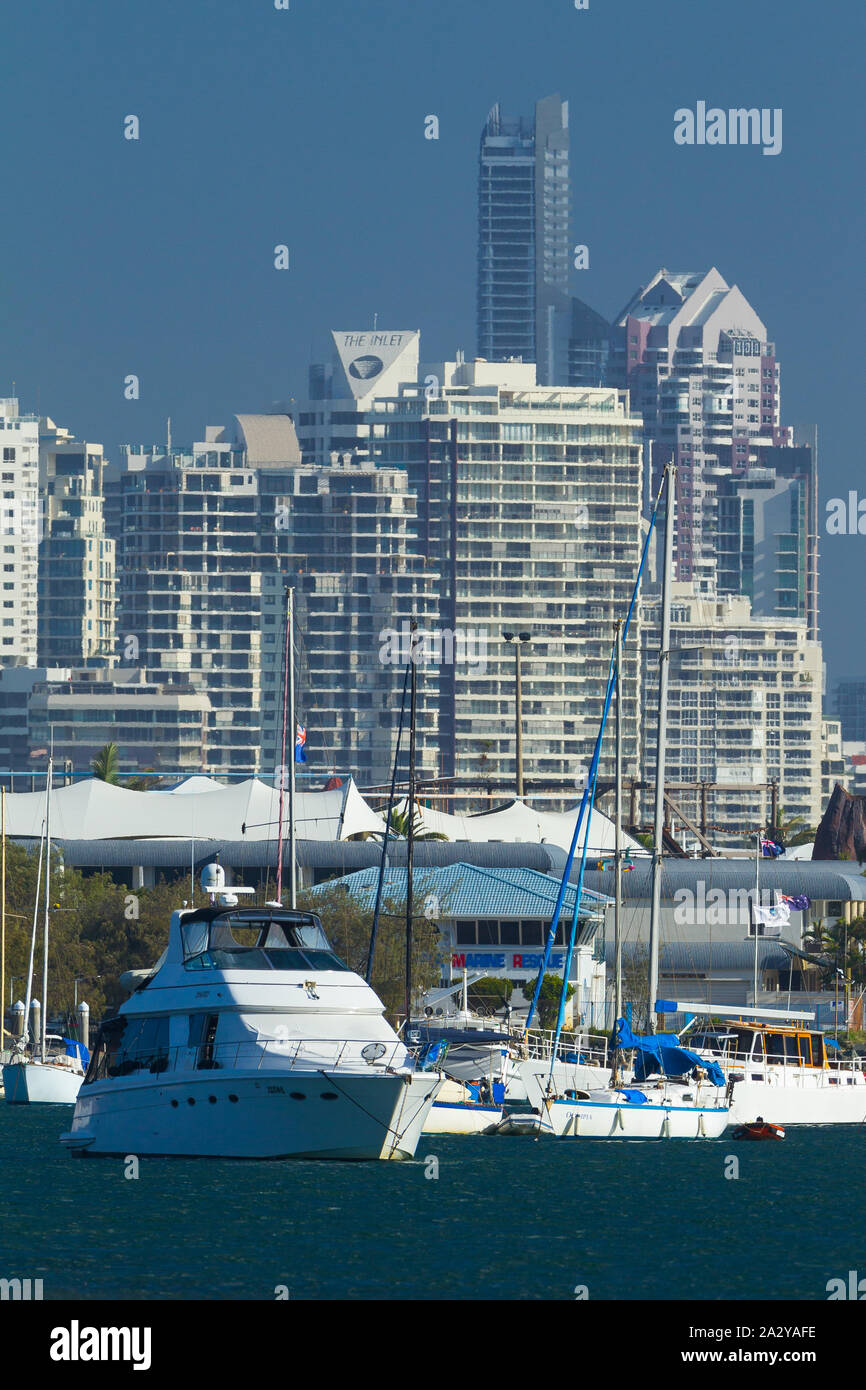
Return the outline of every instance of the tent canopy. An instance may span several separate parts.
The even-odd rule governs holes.
[[[498,810],[473,816],[448,814],[423,806],[419,808],[424,830],[444,835],[448,840],[521,842],[553,844],[567,851],[570,847],[580,805],[561,813],[537,811],[522,801],[515,800],[507,806]],[[589,830],[589,855],[610,854],[614,851],[615,833],[613,823],[598,810],[593,808],[590,817],[585,814],[577,849],[581,852]],[[622,848],[646,855],[644,848],[630,836],[622,834]],[[406,799],[400,804],[400,810],[405,813]]]
[[[93,778],[52,790],[50,816],[52,837],[63,839],[94,840],[138,839],[233,840],[277,840],[280,790],[254,778],[229,786],[216,785],[216,790],[134,791]],[[324,792],[295,792],[295,826],[298,839],[334,841],[383,830],[383,822],[361,796],[351,778],[340,789]],[[42,832],[45,815],[45,792],[6,794],[6,831],[12,838],[38,838]],[[287,827],[288,807],[284,804],[284,823]]]

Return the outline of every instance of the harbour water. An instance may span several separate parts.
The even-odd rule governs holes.
[[[785,1142],[605,1142],[426,1136],[413,1163],[242,1162],[165,1159],[141,1160],[138,1178],[126,1178],[122,1159],[83,1159],[66,1154],[57,1141],[72,1112],[38,1107],[12,1109],[0,1103],[0,1277],[42,1279],[44,1299],[242,1300],[419,1299],[573,1300],[582,1285],[591,1299],[826,1300],[828,1280],[866,1271],[866,1218],[858,1195],[866,1135],[862,1127],[789,1130]],[[732,1155],[739,1163],[739,1178],[726,1177]]]

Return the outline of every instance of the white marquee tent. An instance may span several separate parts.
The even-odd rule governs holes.
[[[90,778],[51,791],[51,837],[78,840],[176,838],[205,841],[269,840],[278,838],[279,790],[255,778],[225,787],[217,782],[199,789],[183,784],[169,792],[135,791]],[[331,791],[295,793],[295,821],[297,838],[312,840],[344,840],[365,832],[382,832],[383,821],[364,800],[351,778],[342,787]],[[6,794],[6,833],[15,838],[38,838],[42,832],[45,813],[45,792]],[[289,808],[284,804],[286,822]]]
[[[517,842],[553,844],[567,851],[573,837],[579,806],[562,813],[537,811],[522,801],[516,799],[508,806],[499,810],[474,816],[451,815],[421,806],[420,815],[425,830],[443,835],[449,840]],[[595,808],[589,818],[585,815],[577,849],[582,851],[589,825],[589,854],[609,854],[613,852],[615,833],[613,823]],[[643,855],[648,853],[634,838],[622,833],[622,847]],[[405,799],[399,808],[405,813]]]

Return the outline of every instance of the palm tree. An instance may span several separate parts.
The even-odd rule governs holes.
[[[115,743],[111,742],[103,746],[91,763],[91,768],[94,778],[114,785],[118,784],[119,768],[118,748]]]
[[[408,839],[409,823],[408,807],[402,810],[396,808],[392,810],[390,821],[390,834],[404,839]],[[415,840],[447,840],[447,836],[443,833],[426,830],[423,825],[420,808],[416,803],[413,827],[413,836]],[[377,837],[381,839],[381,831]]]
[[[795,815],[788,820],[784,820],[786,813],[782,806],[777,808],[775,825],[771,828],[774,838],[787,847],[793,847],[811,842],[815,840],[816,831],[808,826],[803,816]]]

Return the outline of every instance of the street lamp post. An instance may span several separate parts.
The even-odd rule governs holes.
[[[522,800],[524,791],[523,778],[522,712],[521,659],[521,648],[523,643],[531,641],[531,633],[524,631],[519,632],[503,631],[503,638],[508,643],[514,642],[516,662],[515,699],[515,738],[516,760],[516,797]]]

